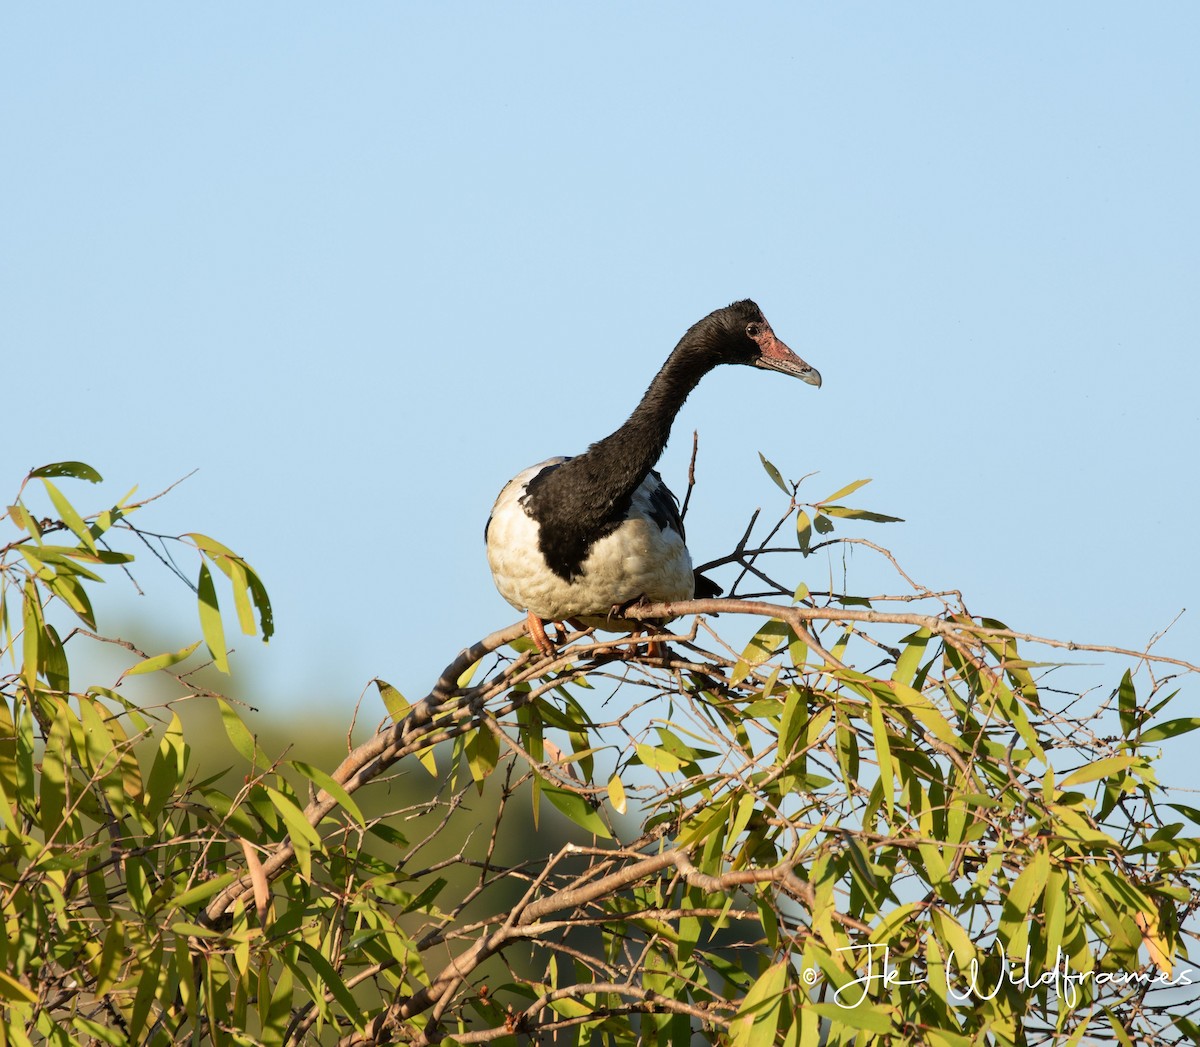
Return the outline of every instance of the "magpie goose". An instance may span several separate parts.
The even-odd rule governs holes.
[[[742,364],[777,371],[819,388],[821,375],[778,339],[756,303],[744,300],[715,311],[692,326],[675,347],[629,419],[617,430],[575,457],[552,457],[519,473],[501,490],[484,531],[489,562],[498,591],[513,607],[526,612],[529,635],[545,655],[553,651],[544,629],[545,622],[570,619],[601,628],[635,628],[634,623],[622,622],[617,609],[643,598],[652,602],[683,600],[720,593],[714,582],[694,574],[676,499],[653,468],[665,448],[675,416],[703,376],[719,364]]]

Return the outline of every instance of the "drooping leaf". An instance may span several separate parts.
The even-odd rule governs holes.
[[[731,673],[731,684],[738,684],[748,675],[752,668],[763,663],[787,640],[789,634],[788,625],[776,619],[768,619],[758,630],[747,645]]]
[[[775,1042],[783,1007],[783,997],[786,990],[788,963],[781,962],[772,965],[756,979],[739,1006],[738,1012],[731,1025],[731,1041],[734,1047],[768,1047]]]
[[[341,977],[327,958],[316,948],[304,941],[298,941],[297,946],[304,958],[311,966],[329,992],[337,1001],[346,1017],[358,1031],[365,1031],[365,1019],[356,1000]]]
[[[213,579],[206,563],[201,562],[198,586],[198,603],[200,620],[205,641],[216,666],[221,672],[228,674],[230,670],[225,643],[223,625]]]
[[[26,688],[32,695],[36,687],[36,681],[48,642],[44,633],[45,625],[40,593],[37,586],[32,579],[27,579],[23,587],[23,677]]]
[[[784,494],[791,496],[792,492],[784,480],[778,469],[759,451],[760,461],[768,475],[777,486],[782,490]]]
[[[1124,673],[1118,688],[1118,704],[1119,718],[1123,736],[1128,737],[1134,732],[1139,721],[1137,713],[1136,693],[1132,680],[1130,670],[1126,669]]]
[[[1038,904],[1046,887],[1051,869],[1049,854],[1046,848],[1040,847],[1013,885],[1004,903],[1004,914],[1001,920],[1001,934],[1005,937],[1010,955],[1020,955],[1024,952],[1028,939],[1031,914],[1042,909]]]
[[[800,510],[797,514],[797,533],[798,543],[802,553],[806,556],[811,552],[812,534],[812,522],[806,510]]]
[[[43,479],[43,484],[62,521],[89,551],[94,554],[98,551],[94,540],[85,522],[62,492],[48,479]]]
[[[270,763],[259,747],[253,734],[228,702],[221,697],[216,700],[226,734],[234,748],[246,761],[260,768],[264,767]]]
[[[572,791],[548,784],[542,780],[541,790],[554,806],[571,821],[587,831],[605,839],[611,839],[611,832],[595,810],[585,798]]]
[[[85,463],[74,461],[66,461],[48,464],[35,469],[28,475],[32,478],[65,477],[71,477],[97,483],[102,481],[101,475],[94,469]]]
[[[889,824],[894,821],[894,769],[887,729],[879,700],[873,692],[870,697],[871,709],[871,722],[882,790]]]
[[[626,791],[621,779],[616,773],[610,777],[607,787],[609,799],[615,811],[620,814],[625,814],[627,810],[627,802]]]
[[[499,743],[492,731],[485,725],[481,725],[466,738],[465,749],[469,769],[473,780],[481,786],[496,767],[499,757]]]

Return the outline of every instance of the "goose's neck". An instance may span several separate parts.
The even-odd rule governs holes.
[[[616,431],[591,446],[588,451],[570,461],[573,482],[589,490],[590,499],[602,516],[617,505],[625,504],[661,456],[669,437],[674,419],[688,396],[717,360],[681,342],[652,381],[644,396],[627,421]]]

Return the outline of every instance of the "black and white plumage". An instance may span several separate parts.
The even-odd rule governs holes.
[[[687,600],[696,593],[698,584],[715,596],[713,583],[695,577],[676,500],[653,467],[665,447],[674,419],[686,398],[708,371],[726,362],[775,370],[819,387],[821,375],[778,339],[756,303],[745,299],[710,314],[690,328],[667,359],[631,416],[621,427],[579,456],[551,458],[518,474],[501,491],[485,529],[488,558],[497,588],[510,605],[527,612],[531,635],[544,651],[549,647],[542,625],[545,621],[572,619],[591,625],[621,626],[612,620],[613,610],[644,597],[651,602]]]

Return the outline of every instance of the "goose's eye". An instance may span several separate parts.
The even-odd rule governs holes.
[[[761,333],[760,324],[751,322],[753,323],[748,324],[746,328],[746,333],[749,338],[753,339],[757,339]]]

